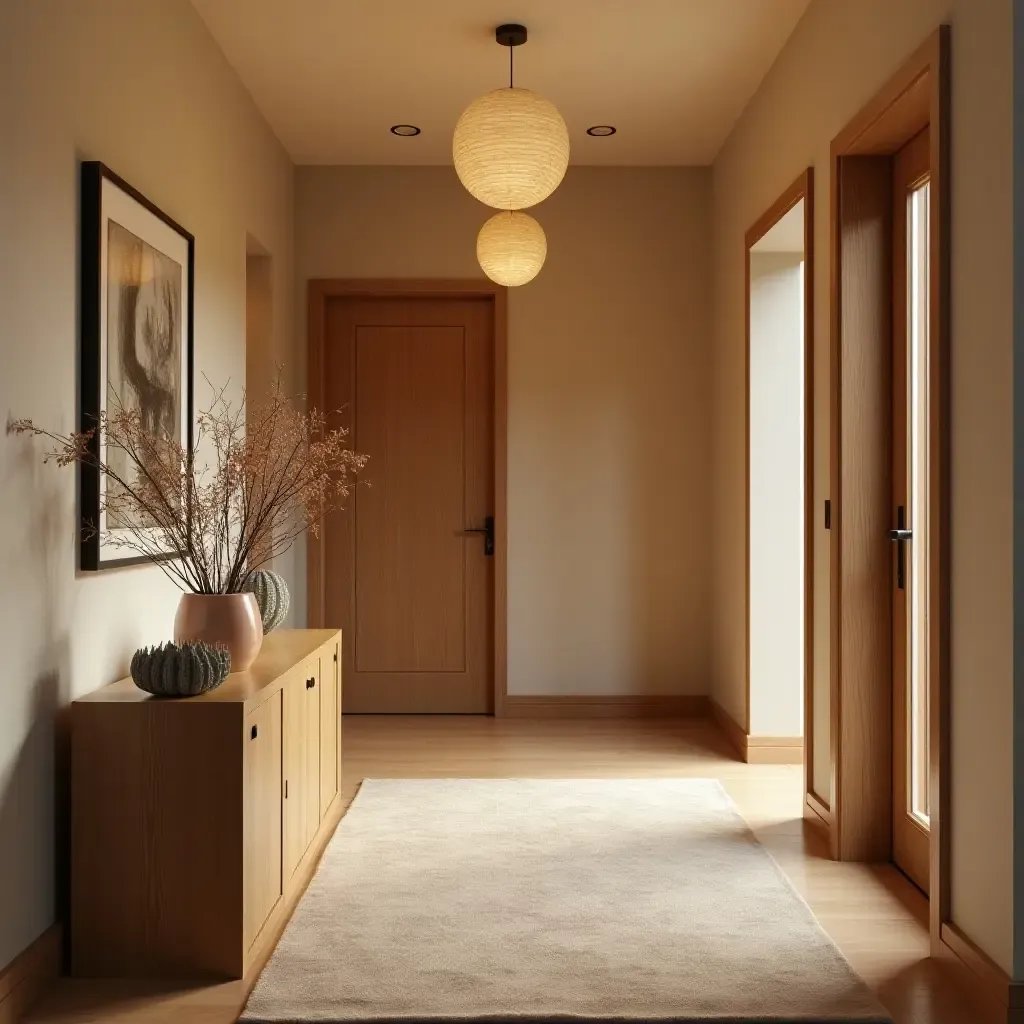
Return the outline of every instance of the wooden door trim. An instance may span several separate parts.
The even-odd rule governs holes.
[[[804,407],[803,412],[804,452],[804,717],[802,742],[805,796],[812,796],[813,756],[814,608],[814,526],[815,522],[814,465],[814,170],[808,166],[745,234],[745,338],[744,361],[745,387],[744,413],[745,571],[745,671],[746,747],[750,747],[751,671],[750,638],[751,633],[750,598],[750,363],[750,254],[752,246],[758,241],[800,201],[804,201],[803,236],[804,258]]]
[[[384,298],[489,299],[493,304],[494,343],[494,493],[495,539],[493,608],[493,707],[495,716],[504,716],[506,709],[507,683],[507,425],[508,415],[507,370],[507,289],[486,280],[474,279],[311,279],[308,283],[307,365],[307,398],[311,407],[325,409],[324,350],[326,339],[326,312],[328,301],[333,298]],[[307,621],[312,626],[322,623],[325,617],[325,599],[324,546],[321,538],[309,533],[307,537]]]
[[[0,1024],[16,1024],[29,1010],[56,982],[61,973],[64,933],[62,923],[58,921],[51,925],[5,967],[0,972]]]
[[[831,557],[832,581],[831,623],[832,855],[858,859],[845,834],[850,816],[857,828],[882,834],[881,808],[848,805],[843,779],[856,778],[876,751],[865,750],[868,730],[876,727],[884,710],[859,700],[843,674],[842,619],[858,614],[853,587],[847,592],[842,576],[843,507],[840,486],[843,457],[841,418],[844,401],[850,403],[857,396],[842,394],[843,242],[840,217],[841,177],[845,159],[852,157],[889,158],[927,126],[930,130],[931,187],[933,191],[930,224],[930,379],[929,441],[933,455],[930,486],[930,584],[929,686],[931,703],[930,820],[930,930],[933,955],[942,953],[942,926],[950,923],[949,761],[950,757],[949,690],[949,548],[950,440],[949,425],[950,255],[948,242],[950,218],[950,27],[942,24],[833,140],[830,155],[832,195],[831,236],[831,403],[830,448],[832,516]],[[891,674],[891,661],[878,669]]]

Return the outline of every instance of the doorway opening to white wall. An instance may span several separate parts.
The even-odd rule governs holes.
[[[809,670],[811,533],[811,350],[811,173],[809,169],[746,234],[747,304],[747,698],[746,757],[748,761],[799,763],[803,760]]]

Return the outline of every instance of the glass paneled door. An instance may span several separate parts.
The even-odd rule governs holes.
[[[894,192],[893,473],[892,574],[893,596],[893,860],[927,894],[929,887],[930,756],[929,661],[929,505],[930,501],[929,400],[929,288],[930,248],[929,233],[930,191],[929,134],[927,129],[910,142],[894,157]]]

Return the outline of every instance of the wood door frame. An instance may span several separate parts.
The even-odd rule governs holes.
[[[493,600],[493,714],[498,717],[505,715],[507,691],[507,432],[508,410],[507,383],[507,289],[484,279],[449,280],[445,279],[311,279],[308,284],[307,363],[307,397],[311,407],[324,409],[326,385],[323,375],[327,304],[333,298],[364,299],[488,299],[493,305],[494,385],[493,407],[494,421],[494,498],[495,536]],[[325,619],[325,546],[322,539],[307,533],[307,620],[310,628],[316,628]]]
[[[881,506],[865,507],[860,495],[880,491],[882,473],[891,487],[890,455],[855,444],[869,436],[866,430],[844,446],[843,424],[858,428],[857,409],[869,403],[861,388],[843,396],[844,371],[864,370],[865,359],[843,345],[844,328],[874,340],[872,317],[887,317],[891,334],[891,231],[844,233],[843,202],[852,202],[858,188],[860,201],[888,205],[882,223],[892,222],[891,168],[886,185],[885,166],[896,152],[923,129],[929,127],[932,193],[930,236],[929,444],[931,448],[929,586],[930,797],[930,930],[933,956],[942,953],[942,929],[950,922],[949,757],[949,588],[950,434],[949,429],[950,267],[949,234],[950,216],[950,28],[942,24],[831,143],[831,401],[830,446],[832,517],[831,548],[831,663],[832,855],[838,859],[865,860],[889,859],[891,852],[891,805],[891,770],[872,743],[886,733],[891,753],[891,688],[865,684],[866,673],[891,681],[891,616],[888,605],[890,647],[884,649],[883,636],[847,677],[842,638],[856,621],[878,615],[872,603],[876,588],[890,594],[891,557],[887,550],[868,586],[843,578],[843,556],[857,545],[874,550],[887,541],[877,536]],[[843,485],[862,502],[856,515],[843,522]],[[882,292],[868,294],[884,277],[888,277],[888,310]],[[880,399],[883,387],[891,390],[890,381],[871,378],[870,385]],[[844,286],[862,302],[843,306]],[[844,462],[844,452],[857,454]]]
[[[816,799],[812,787],[813,757],[813,666],[814,459],[814,167],[807,167],[745,234],[745,338],[744,361],[745,387],[744,422],[745,470],[745,681],[746,735],[750,739],[751,680],[750,515],[750,406],[751,384],[750,361],[751,324],[750,290],[751,280],[751,248],[799,202],[804,201],[803,227],[804,277],[803,283],[804,345],[804,405],[803,410],[804,460],[804,697],[803,752],[805,800]],[[814,807],[819,816],[829,809]]]

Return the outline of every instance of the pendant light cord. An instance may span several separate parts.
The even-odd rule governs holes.
[[[509,89],[514,88],[514,54],[515,46],[509,46],[510,60],[510,84]]]

